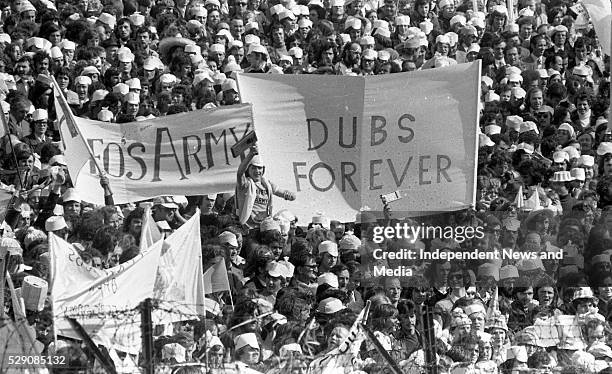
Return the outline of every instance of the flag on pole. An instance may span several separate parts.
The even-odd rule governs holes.
[[[205,290],[204,285],[200,230],[200,213],[198,209],[190,219],[166,239],[164,244],[167,249],[163,251],[160,260],[154,292],[154,298],[168,302],[190,307],[200,315],[206,315],[204,296]]]
[[[140,250],[141,252],[152,246],[155,243],[163,238],[161,233],[154,220],[151,211],[151,207],[147,206],[144,213],[142,227],[141,231],[140,246]]]
[[[225,260],[220,260],[208,269],[206,271],[204,274],[204,294],[210,294],[215,292],[226,291],[230,291],[230,287],[227,270],[225,264]]]
[[[612,31],[612,6],[610,0],[583,0],[583,3],[587,10],[602,48],[602,51],[606,54],[611,55]]]
[[[75,186],[79,175],[79,174],[90,158],[95,164],[99,173],[103,170],[94,156],[90,146],[86,141],[80,131],[75,118],[59,86],[52,76],[54,87],[55,107],[57,115],[60,134],[64,148],[64,153],[68,170]]]
[[[514,200],[514,203],[519,210],[524,208],[525,205],[523,193],[523,188],[521,184],[519,187],[519,189]]]
[[[0,104],[0,118],[2,122],[2,123],[0,127],[0,137],[4,137],[6,135],[10,133],[8,122],[8,118],[6,118],[6,116],[4,112],[4,108]]]

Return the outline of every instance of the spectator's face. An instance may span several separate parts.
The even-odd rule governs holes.
[[[576,314],[581,315],[588,313],[590,309],[594,306],[594,304],[593,300],[589,299],[579,299],[579,300],[576,304]]]
[[[447,19],[451,19],[454,16],[455,12],[455,8],[454,3],[451,2],[449,5],[445,6],[442,10],[442,14],[443,18]]]
[[[342,290],[346,291],[350,276],[348,270],[344,270],[337,274],[339,286],[339,289]]]
[[[246,346],[248,347],[245,347],[243,352],[240,356],[240,361],[249,365],[253,365],[258,363],[260,354],[259,349],[250,347],[251,346]]]
[[[118,34],[121,39],[127,39],[130,37],[131,29],[131,28],[129,24],[130,23],[124,22],[118,26]]]
[[[115,61],[117,57],[118,46],[110,46],[106,48],[106,51],[108,60],[113,61]]]
[[[519,35],[522,40],[529,40],[531,37],[533,31],[533,27],[532,24],[527,23],[522,25],[521,25],[519,29]]]
[[[511,91],[509,90],[500,93],[500,101],[503,102],[509,102],[511,98]]]
[[[300,27],[299,30],[299,32],[302,38],[306,39],[307,38],[310,31],[310,27]]]
[[[236,37],[241,36],[245,31],[244,24],[242,20],[233,19],[230,25],[231,27],[231,33]],[[240,0],[236,3],[239,4],[243,4],[242,8],[246,8],[246,0]]]
[[[130,62],[120,62],[119,65],[119,71],[123,73],[128,74],[131,72],[132,67],[132,63]]]
[[[213,11],[209,12],[208,17],[208,22],[207,22],[211,27],[215,27],[220,21],[220,16],[219,12],[215,10],[216,11]]]
[[[263,175],[264,169],[265,168],[253,165],[250,165],[248,171],[248,176],[256,182],[261,181]]]
[[[170,222],[174,221],[175,209],[165,207],[161,205],[158,205],[154,207],[154,211],[153,215],[156,222],[162,220],[167,220],[165,221]]]
[[[612,299],[612,278],[608,277],[603,280],[603,284],[597,287],[598,294],[599,298],[605,301]]]
[[[311,283],[316,282],[317,278],[317,266],[315,262],[310,260],[304,265],[299,267],[300,270],[297,278],[302,282],[307,283]]]
[[[22,50],[20,46],[18,45],[13,45],[10,50],[9,52],[11,57],[13,60],[17,60],[21,58],[23,54],[22,55]]]
[[[136,116],[138,112],[139,108],[139,104],[127,103],[126,108],[126,113],[127,115]]]
[[[516,47],[515,47],[508,49],[506,52],[506,63],[513,66],[519,63],[519,56],[518,51]]]
[[[116,229],[119,229],[122,223],[119,215],[115,213],[116,214],[112,214],[106,223],[108,225]]]
[[[576,104],[576,107],[578,112],[580,116],[586,115],[589,110],[590,110],[590,106],[587,100],[578,100]]]
[[[437,266],[436,281],[444,285],[446,285],[448,281],[451,266],[450,262],[444,262],[446,263],[435,265]]]
[[[469,336],[471,331],[471,325],[467,324],[466,324],[464,325],[463,325],[456,327],[454,332],[453,334],[455,338],[460,338]]]
[[[206,214],[211,212],[213,207],[214,207],[215,199],[211,199],[209,198],[205,195],[202,200],[200,207],[202,214]]]
[[[464,287],[463,271],[458,271],[458,272],[450,273],[448,277],[448,283],[449,287],[454,288],[459,288]]]
[[[281,254],[282,256],[283,247],[282,243],[275,241],[270,244],[270,248],[274,256],[275,260],[281,259],[280,258]]]
[[[46,121],[42,120],[44,121],[38,121],[34,122],[34,127],[35,133],[39,136],[45,133],[47,129],[47,121]]]
[[[142,48],[146,50],[149,46],[151,42],[150,36],[148,32],[143,32],[138,34],[138,42]]]
[[[541,91],[534,91],[530,97],[530,105],[532,109],[536,111],[540,110],[543,104],[543,96]]]
[[[129,233],[133,235],[135,238],[139,238],[141,231],[143,222],[141,218],[135,218],[130,221],[129,229]]]
[[[554,36],[553,43],[558,47],[563,47],[567,39],[567,33],[562,31],[563,32],[557,32]]]
[[[490,332],[492,336],[491,342],[496,346],[500,346],[504,344],[506,337],[506,333],[503,329],[495,328]]]
[[[368,57],[369,58],[362,56],[361,62],[361,66],[363,71],[368,73],[373,71],[375,66],[376,60]]]
[[[69,201],[63,205],[64,209],[64,212],[66,216],[79,216],[81,211],[81,206],[80,202],[74,201]]]
[[[333,6],[331,9],[332,15],[337,16],[342,16],[345,12],[344,7],[342,6]]]
[[[17,63],[15,67],[15,74],[19,76],[22,76],[28,74],[30,70],[29,63],[25,61],[24,61]]]
[[[274,29],[272,34],[273,42],[276,44],[283,44],[284,42],[284,30],[281,28],[279,27]]]
[[[340,326],[336,326],[332,331],[327,342],[328,344],[328,348],[335,348],[339,346],[348,336],[349,335],[349,331],[346,327]]]
[[[75,87],[75,91],[78,95],[80,99],[85,99],[88,95],[88,87],[90,86],[83,84],[77,84]]]
[[[542,38],[539,39],[535,47],[535,55],[539,57],[539,56],[543,56],[543,55],[545,51],[548,47],[548,43],[547,43],[546,39]],[[552,66],[555,70],[560,71],[554,65]],[[554,59],[557,61],[557,59],[561,60],[563,60],[559,57]]]
[[[437,50],[440,54],[447,57],[450,50],[450,45],[445,43],[437,43]]]
[[[337,258],[338,257],[332,256],[330,253],[326,252],[322,254],[321,259],[321,267],[325,269],[328,269],[332,267],[336,264]]]
[[[397,302],[400,300],[401,290],[402,290],[401,285],[398,279],[393,279],[388,280],[385,289],[386,294],[393,303]]]
[[[13,107],[11,107],[10,113],[11,113],[17,122],[19,122],[25,119],[25,118],[28,113],[28,107],[27,109],[25,105],[20,104]]]
[[[226,243],[223,245],[225,249],[226,258],[232,262],[236,262],[239,252],[239,248],[228,243]]]
[[[589,52],[586,46],[585,47],[584,45],[579,48],[575,48],[575,54],[577,59],[583,61],[581,60],[586,60],[587,56]]]
[[[494,58],[498,60],[499,60],[503,59],[504,55],[504,50],[506,46],[506,44],[505,42],[501,42],[501,43],[494,45],[493,49],[494,51]]]
[[[36,22],[36,15],[35,11],[25,11],[27,12],[22,12],[21,17],[22,21]]]
[[[554,297],[554,289],[551,287],[541,287],[538,291],[538,302],[539,300],[541,306],[548,306],[552,305]]]
[[[244,48],[235,48],[233,51],[232,55],[235,57],[237,63],[240,64],[240,63],[244,58]]]
[[[526,305],[530,303],[533,299],[533,290],[531,287],[526,290],[522,292],[517,292],[517,300],[523,304],[524,305]]]

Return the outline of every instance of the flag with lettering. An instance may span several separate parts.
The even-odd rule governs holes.
[[[144,252],[140,253],[133,259],[109,269],[99,269],[84,262],[74,246],[50,232],[49,241],[52,280],[51,285],[51,293],[53,301],[53,309],[55,317],[67,317],[111,314],[120,311],[125,311],[136,308],[144,299],[152,297],[163,241],[159,241]]]
[[[253,129],[251,105],[246,104],[234,105],[215,109],[194,111],[161,117],[145,121],[118,124],[91,120],[73,116],[62,94],[56,93],[56,108],[69,171],[76,189],[83,200],[95,204],[104,205],[104,197],[99,182],[99,170],[105,173],[112,189],[114,202],[120,204],[144,200],[169,193],[187,196],[231,192],[235,189],[236,173],[241,160],[232,156],[231,147]]]

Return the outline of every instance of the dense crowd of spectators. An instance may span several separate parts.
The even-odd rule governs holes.
[[[1,1],[0,68],[0,103],[6,118],[6,133],[0,140],[0,181],[18,191],[7,209],[1,246],[9,248],[7,266],[17,288],[23,286],[27,275],[49,280],[49,231],[71,242],[86,264],[107,269],[138,256],[145,210],[144,204],[116,205],[107,177],[99,179],[106,206],[98,207],[81,200],[67,174],[54,103],[53,76],[76,116],[107,122],[123,123],[241,102],[235,79],[237,73],[371,75],[416,71],[482,60],[477,205],[471,210],[414,219],[403,218],[385,203],[383,215],[363,211],[354,222],[339,222],[314,211],[311,222],[300,222],[289,210],[275,211],[271,200],[281,198],[299,203],[299,196],[268,181],[256,146],[250,149],[238,171],[236,195],[162,196],[149,203],[160,232],[170,234],[200,209],[204,270],[224,261],[231,290],[207,295],[207,316],[155,330],[154,364],[179,373],[321,373],[330,362],[342,367],[325,373],[426,373],[516,373],[521,372],[612,373],[612,355],[612,131],[608,126],[610,87],[610,58],[603,53],[593,27],[584,17],[581,3],[574,0],[522,0],[508,2],[497,0],[325,0],[159,0]],[[67,356],[69,364],[58,372],[83,372],[101,366],[85,343],[54,334],[49,302],[43,309],[29,308],[26,314],[41,353]],[[377,227],[394,223],[481,228],[484,235],[468,240],[372,240]],[[373,256],[376,247],[389,252],[406,249],[445,253],[470,251],[536,253],[536,257],[483,260],[381,260]],[[99,346],[121,373],[142,372],[143,357],[115,346]],[[357,335],[347,354],[339,349],[369,299],[369,312]],[[412,276],[376,277],[375,267],[409,266]],[[15,314],[7,289],[5,312]],[[539,256],[561,252],[561,258]]]

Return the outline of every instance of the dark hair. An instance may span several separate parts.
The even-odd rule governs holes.
[[[103,255],[107,255],[113,251],[118,241],[118,231],[110,226],[103,226],[96,231],[92,240],[92,247],[98,249]]]
[[[130,212],[126,218],[125,219],[123,228],[123,232],[129,232],[129,228],[131,224],[131,222],[135,219],[142,219],[144,215],[145,211],[143,207],[137,207],[137,208]]]
[[[376,330],[382,329],[387,319],[388,319],[399,314],[399,310],[390,304],[379,304],[374,307],[372,311],[371,319],[372,323],[372,328]]]

